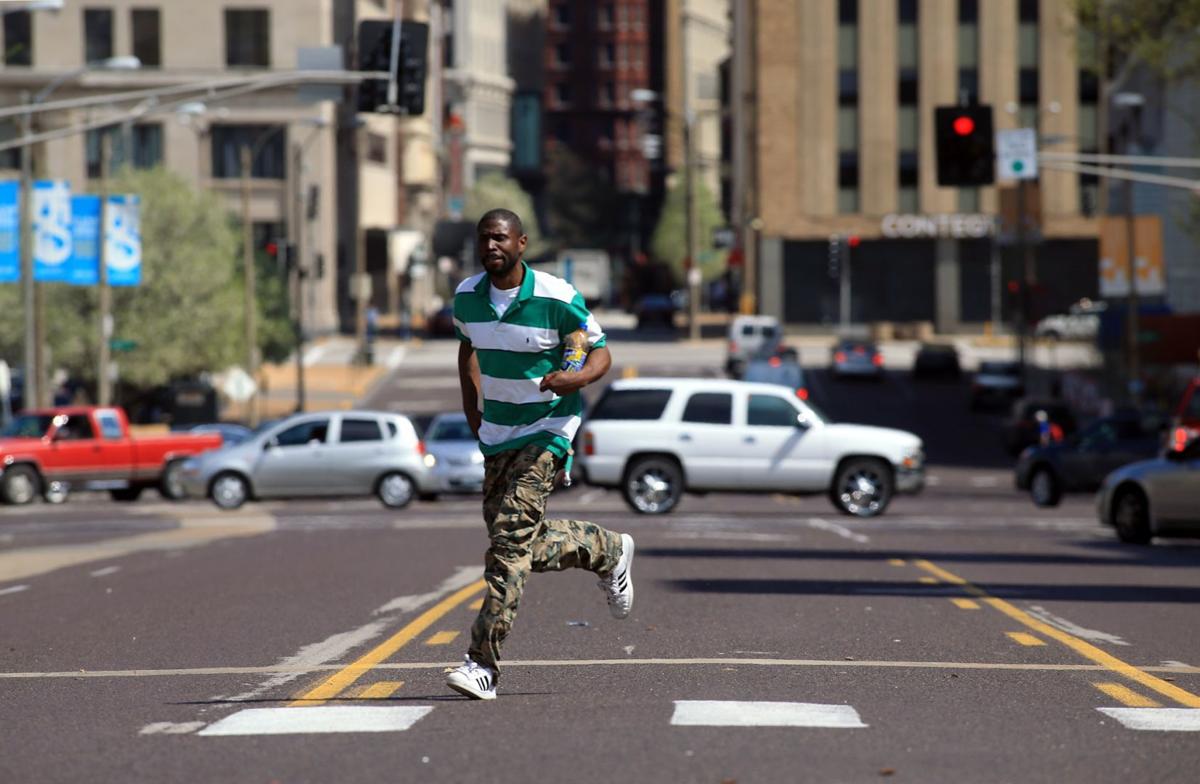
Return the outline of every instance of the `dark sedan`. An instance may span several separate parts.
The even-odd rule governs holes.
[[[1127,464],[1154,457],[1161,448],[1164,418],[1152,415],[1140,415],[1134,411],[1125,411],[1099,420],[1063,441],[1044,446],[1031,446],[1021,454],[1015,469],[1015,482],[1018,489],[1029,491],[1035,506],[1046,507],[1057,505],[1064,493],[1096,491],[1109,473]]]
[[[958,351],[953,343],[922,343],[915,356],[912,374],[914,378],[958,378],[961,371]]]

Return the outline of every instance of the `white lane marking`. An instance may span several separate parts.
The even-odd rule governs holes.
[[[869,726],[862,722],[856,710],[852,706],[788,702],[726,701],[689,701],[677,700],[670,724],[678,726],[776,726],[838,728],[861,728]]]
[[[742,531],[675,531],[662,534],[663,538],[672,539],[699,540],[703,539],[724,540],[756,541],[769,542],[800,541],[799,537],[788,535],[759,533],[755,534]]]
[[[1184,662],[1176,660],[1164,660],[1160,662],[1164,667],[1181,668],[1187,668],[1190,666]]]
[[[1097,708],[1100,712],[1113,718],[1129,729],[1149,731],[1171,731],[1200,732],[1200,709],[1178,708]]]
[[[121,567],[117,566],[111,566],[90,572],[90,576],[95,577],[101,577],[113,574],[119,571]]]
[[[173,723],[171,722],[159,722],[148,724],[140,730],[139,734],[143,735],[156,734],[185,734],[193,732],[205,726],[206,722],[198,721],[194,722]]]
[[[1124,641],[1121,637],[1098,630],[1088,629],[1053,614],[1041,606],[1032,606],[1027,609],[1028,613],[1041,621],[1070,634],[1094,642],[1098,642],[1121,646],[1129,646],[1128,642]]]
[[[483,571],[481,566],[462,566],[435,589],[427,593],[397,597],[374,611],[373,615],[381,617],[355,629],[333,635],[319,642],[302,647],[296,654],[280,660],[277,673],[250,691],[229,697],[217,696],[212,698],[219,701],[242,702],[254,700],[331,662],[339,661],[348,653],[380,635],[394,624],[396,615],[414,610],[439,599],[477,580]]]
[[[807,525],[812,528],[829,532],[858,543],[866,543],[870,541],[868,536],[854,532],[842,525],[820,518],[808,518]]]
[[[197,734],[203,736],[258,735],[404,731],[433,710],[430,706],[322,706],[316,707],[256,708],[242,710],[207,727]]]
[[[942,480],[941,476],[936,474],[931,474],[926,476],[926,484],[929,486],[937,486],[941,484]]]
[[[4,589],[0,589],[0,595],[11,594],[21,592],[26,590],[30,587],[27,585],[17,585]]]
[[[990,476],[978,476],[970,478],[970,484],[972,487],[981,488],[994,487],[998,485],[1000,481],[998,477]]]
[[[581,495],[577,501],[581,504],[588,504],[605,494],[605,490],[601,488],[597,488],[588,491]]]
[[[401,365],[407,352],[406,348],[402,346],[395,348],[389,352],[386,362],[386,367],[389,369],[395,369]]]

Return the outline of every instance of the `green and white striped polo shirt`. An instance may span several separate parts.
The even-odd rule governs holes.
[[[517,298],[499,319],[490,299],[490,281],[486,272],[465,279],[456,290],[453,310],[456,335],[474,347],[481,371],[482,425],[479,434],[483,454],[490,455],[538,443],[564,458],[581,421],[582,401],[578,392],[563,396],[538,389],[543,376],[560,368],[564,337],[585,323],[591,348],[604,346],[607,339],[574,286],[558,277],[531,269],[522,261],[525,273]]]

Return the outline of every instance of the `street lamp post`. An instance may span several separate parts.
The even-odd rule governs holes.
[[[304,282],[309,272],[304,262],[304,254],[307,249],[305,241],[305,222],[303,175],[303,158],[308,148],[317,137],[320,130],[329,124],[323,119],[313,121],[313,128],[303,142],[295,144],[292,170],[294,223],[292,232],[295,252],[292,262],[295,278],[295,342],[297,391],[296,412],[303,412],[306,404],[305,371],[303,358],[305,338],[305,301]]]
[[[1140,405],[1141,397],[1139,329],[1139,296],[1137,283],[1138,271],[1137,267],[1135,227],[1136,223],[1133,180],[1127,178],[1124,183],[1125,203],[1128,292],[1125,336],[1127,348],[1126,374],[1130,401],[1134,406]],[[1145,102],[1144,96],[1136,93],[1122,92],[1113,95],[1113,104],[1130,110],[1130,117],[1126,127],[1125,142],[1126,154],[1131,154],[1131,147],[1140,138],[1140,125],[1141,109]]]

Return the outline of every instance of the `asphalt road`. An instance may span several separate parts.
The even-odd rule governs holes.
[[[1009,472],[986,463],[988,445],[977,445],[979,461],[936,465],[923,495],[897,498],[884,517],[866,522],[839,516],[823,497],[693,495],[668,517],[633,516],[614,492],[579,486],[552,497],[552,516],[586,518],[634,535],[636,607],[628,620],[612,620],[591,574],[577,571],[531,577],[493,703],[469,702],[443,687],[443,669],[461,660],[478,597],[484,538],[477,497],[453,497],[391,513],[370,500],[253,503],[227,514],[204,502],[118,504],[82,493],[63,506],[0,507],[0,781],[340,782],[429,781],[831,782],[1195,781],[1200,720],[1200,546],[1168,540],[1147,548],[1121,546],[1096,521],[1089,496],[1068,497],[1056,510],[1038,510],[1012,488]],[[920,421],[923,396],[896,373],[882,384],[838,387],[830,399],[861,411],[860,421]],[[428,394],[400,379],[428,378],[410,370],[377,393],[382,404]],[[960,415],[945,404],[946,427],[968,427]]]

